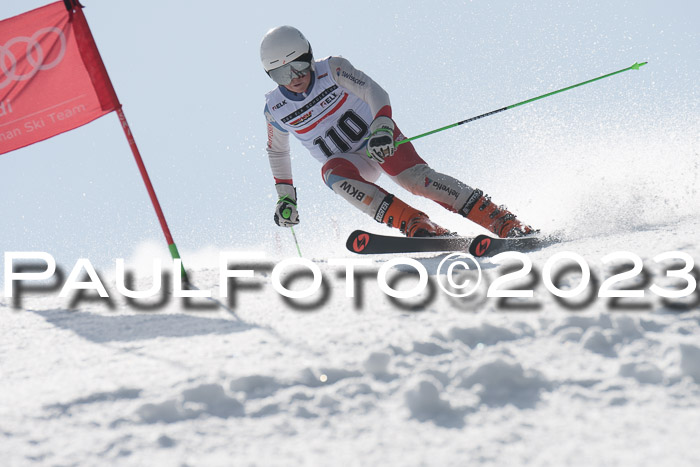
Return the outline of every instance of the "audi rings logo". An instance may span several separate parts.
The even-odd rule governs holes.
[[[0,81],[0,90],[15,81],[25,81],[30,79],[40,71],[47,70],[55,67],[61,62],[65,55],[67,47],[66,37],[61,29],[57,27],[45,27],[35,32],[31,37],[19,36],[11,39],[3,45],[0,45],[0,68],[5,75]],[[45,62],[51,50],[45,50],[39,41],[52,34],[56,35],[58,40],[56,43],[59,48],[55,57],[50,62]],[[25,58],[29,66],[27,71],[18,71],[18,66]]]

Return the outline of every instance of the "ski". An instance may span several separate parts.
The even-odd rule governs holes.
[[[356,229],[347,239],[346,246],[349,251],[359,254],[385,254],[431,252],[467,251],[472,255],[476,257],[492,256],[503,251],[531,251],[555,243],[556,239],[548,237],[534,236],[519,238],[497,238],[486,235],[479,235],[472,237],[456,236],[411,238],[376,234]]]
[[[473,238],[457,236],[412,238],[375,234],[360,230],[357,230],[350,234],[346,243],[347,250],[359,254],[380,254],[403,253],[429,252],[450,251],[466,251]]]
[[[469,243],[468,251],[472,256],[477,257],[493,256],[501,252],[508,251],[513,251],[526,252],[536,250],[558,242],[557,238],[537,235],[533,235],[519,238],[499,238],[486,235],[478,235]]]

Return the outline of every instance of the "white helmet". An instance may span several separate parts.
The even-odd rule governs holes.
[[[300,31],[290,26],[281,26],[269,30],[262,39],[260,50],[261,61],[265,70],[272,79],[281,85],[289,84],[294,77],[303,76],[309,68],[313,68],[313,56],[310,44]]]

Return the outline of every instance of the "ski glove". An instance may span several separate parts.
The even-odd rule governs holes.
[[[393,154],[395,150],[393,134],[394,130],[394,124],[390,117],[380,116],[373,120],[369,129],[370,134],[367,145],[367,153],[368,157],[375,160],[380,164],[384,163],[385,159]]]
[[[274,216],[274,221],[278,226],[289,227],[299,224],[299,219],[296,200],[296,190],[292,185],[279,183],[275,186],[279,197]]]

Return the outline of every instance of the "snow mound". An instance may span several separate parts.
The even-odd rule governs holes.
[[[472,370],[465,371],[461,378],[460,386],[473,389],[480,399],[481,403],[492,406],[500,406],[510,404],[520,408],[533,407],[539,399],[540,391],[550,388],[551,384],[541,373],[535,370],[525,370],[521,364],[508,358],[497,358],[485,362]]]
[[[244,407],[238,400],[226,394],[223,387],[218,384],[204,384],[183,391],[180,398],[167,400],[157,404],[145,404],[136,411],[137,416],[145,423],[175,423],[205,415],[215,416],[220,418],[239,417],[244,415]]]
[[[429,380],[422,380],[414,387],[406,391],[405,396],[406,404],[412,417],[422,422],[430,420],[436,424],[445,427],[460,427],[464,425],[463,417],[466,409],[457,409],[452,407],[450,402],[441,397],[441,393],[435,383]]]
[[[469,347],[473,348],[480,344],[483,345],[494,345],[500,342],[516,340],[519,336],[516,332],[507,328],[495,326],[484,322],[481,326],[463,328],[457,327],[451,328],[447,334],[448,338],[455,339],[460,341]]]
[[[693,378],[696,382],[700,383],[700,347],[689,344],[680,344],[680,351],[681,355],[680,362],[680,367],[683,375]]]
[[[622,376],[632,378],[644,384],[661,384],[664,380],[664,373],[659,367],[652,363],[646,362],[630,362],[620,365],[619,374]]]

